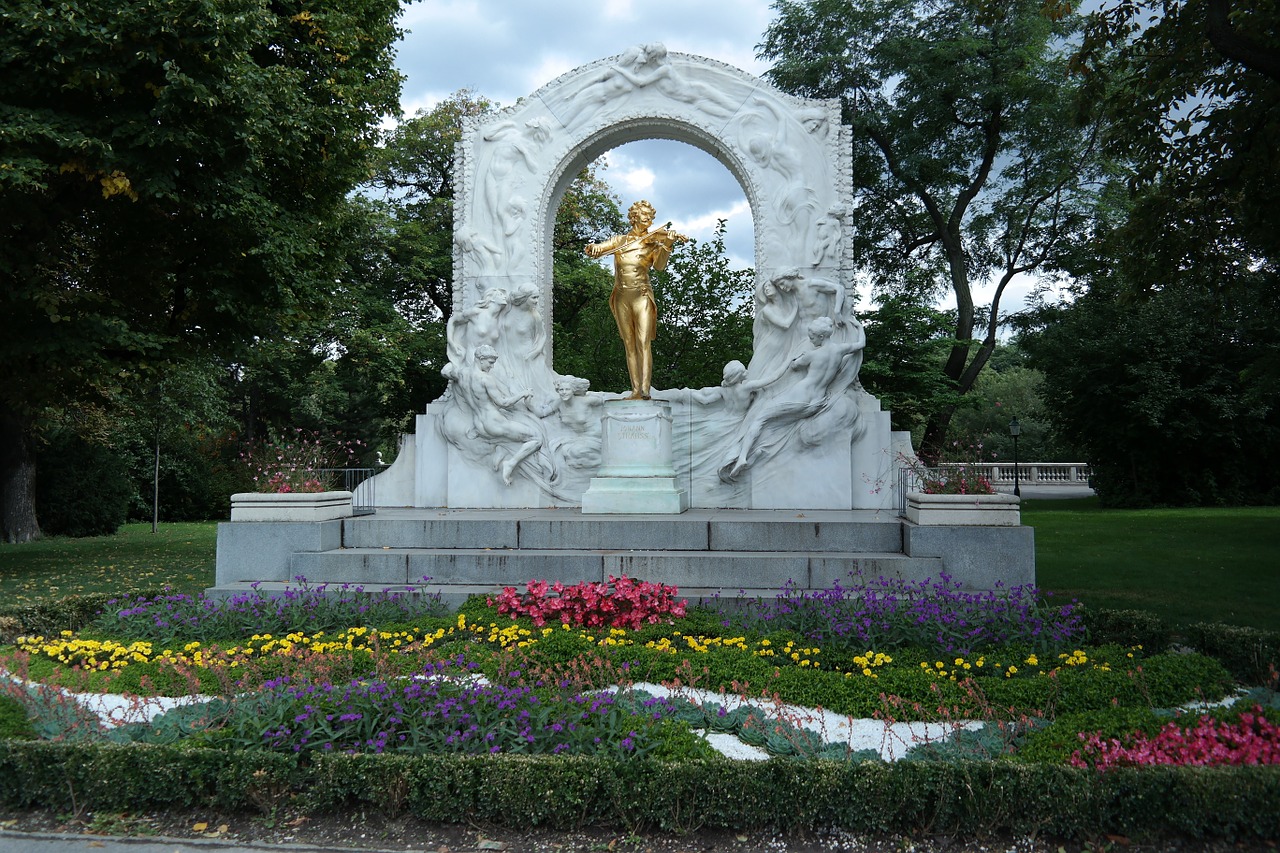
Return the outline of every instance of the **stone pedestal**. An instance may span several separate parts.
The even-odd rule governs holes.
[[[656,401],[617,400],[605,403],[603,417],[602,464],[582,498],[582,513],[587,514],[680,514],[689,508],[688,492],[679,488],[672,456],[672,422],[669,404]]]

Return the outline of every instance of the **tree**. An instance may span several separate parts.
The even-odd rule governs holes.
[[[197,436],[216,435],[230,426],[226,394],[219,381],[223,373],[222,365],[210,360],[188,359],[180,362],[151,364],[138,371],[124,389],[124,398],[113,407],[120,415],[120,443],[126,444],[133,461],[135,489],[139,497],[149,496],[152,533],[156,533],[161,515],[162,474],[174,475],[179,467],[187,468],[188,479],[193,479],[191,445],[197,443]],[[193,488],[191,483],[184,483],[165,496],[187,504],[197,503],[198,511],[178,514],[166,513],[171,519],[178,515],[202,519],[210,517],[207,489]],[[217,510],[225,505],[225,495]]]
[[[398,0],[350,0],[314,11],[298,0],[122,0],[118,2],[14,0],[0,12],[0,122],[3,142],[0,185],[0,358],[15,378],[0,385],[0,446],[4,447],[0,512],[5,540],[20,541],[39,535],[30,497],[34,476],[33,455],[40,428],[58,408],[102,405],[133,363],[209,351],[254,333],[267,336],[322,304],[333,280],[333,257],[326,251],[329,215],[366,171],[380,117],[396,108],[400,78],[391,64]]]
[[[1280,308],[1280,290],[1273,279],[1217,294],[1189,280],[1133,299],[1131,282],[1096,280],[1073,301],[1045,309],[1037,319],[1036,328],[1020,338],[1034,366],[1045,374],[1045,401],[1066,438],[1087,453],[1100,499],[1107,505],[1274,503],[1280,496],[1276,475],[1280,468],[1280,391],[1274,382],[1257,382],[1254,367],[1261,352],[1280,353],[1280,337],[1273,320]]]
[[[1259,283],[1254,273],[1262,266],[1275,273],[1280,259],[1280,192],[1275,154],[1280,125],[1280,16],[1270,0],[1119,0],[1089,15],[1085,36],[1072,64],[1085,82],[1082,98],[1105,119],[1107,150],[1127,168],[1128,205],[1112,234],[1109,250],[1127,280],[1137,289],[1157,288],[1166,281],[1194,276],[1201,286],[1214,290]]]
[[[1060,254],[1082,235],[1088,223],[1090,181],[1095,172],[1095,129],[1073,123],[1073,96],[1060,46],[1078,24],[1067,2],[1035,0],[957,0],[933,5],[904,0],[777,0],[778,17],[764,35],[757,54],[776,63],[766,76],[785,91],[808,97],[841,97],[846,121],[854,127],[854,178],[860,213],[852,238],[857,262],[883,294],[928,283],[933,297],[949,289],[957,303],[951,349],[941,371],[959,394],[969,393],[996,346],[1004,290],[1016,276],[1055,270]],[[954,407],[944,407],[930,415],[920,450],[928,457],[939,454]],[[973,284],[989,279],[995,284],[993,299],[981,312],[974,303]]]
[[[655,294],[659,309],[659,336],[654,348],[654,385],[659,388],[702,387],[721,384],[724,365],[731,360],[750,361],[753,346],[752,313],[753,270],[732,270],[724,245],[725,221],[720,219],[710,241],[691,240],[678,248],[671,257],[667,270],[653,272]]]
[[[951,331],[954,327],[954,318],[925,304],[918,296],[900,293],[881,295],[877,309],[859,314],[867,334],[866,356],[860,371],[860,380],[866,390],[878,397],[883,405],[890,410],[893,429],[911,431],[916,438],[923,434],[924,427],[936,413],[956,406],[963,398],[940,369],[951,349]]]
[[[496,105],[469,90],[461,90],[433,107],[397,124],[378,151],[373,175],[362,188],[362,193],[378,195],[386,206],[387,220],[388,278],[400,310],[416,322],[447,319],[451,313],[453,258],[454,151],[468,119],[489,114]]]

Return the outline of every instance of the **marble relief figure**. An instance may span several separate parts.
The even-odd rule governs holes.
[[[726,458],[718,470],[721,480],[732,481],[763,456],[774,454],[802,425],[838,403],[840,395],[853,384],[860,366],[862,350],[865,346],[865,334],[858,334],[851,342],[829,343],[835,328],[832,318],[823,316],[812,320],[805,329],[812,347],[792,358],[786,369],[794,377],[774,399],[752,406],[730,445]]]
[[[531,389],[510,390],[491,372],[499,357],[490,345],[482,345],[475,350],[471,364],[458,367],[452,365],[446,374],[457,390],[456,398],[470,416],[471,423],[465,432],[467,438],[480,441],[492,447],[491,463],[495,471],[499,471],[504,482],[510,485],[517,467],[543,446],[541,431],[520,414],[517,407],[528,401],[532,395]]]

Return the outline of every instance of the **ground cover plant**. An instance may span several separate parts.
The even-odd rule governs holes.
[[[1101,611],[1031,587],[968,595],[943,577],[913,585],[853,577],[818,594],[788,589],[741,614],[682,604],[677,591],[634,579],[577,588],[547,583],[470,602],[449,614],[425,602],[372,601],[350,590],[321,598],[303,584],[281,600],[255,595],[221,607],[176,590],[84,598],[79,606],[44,606],[38,631],[11,631],[34,611],[7,611],[0,666],[27,683],[6,688],[0,711],[9,740],[0,739],[0,765],[21,780],[25,749],[111,749],[133,744],[182,745],[173,767],[210,753],[220,762],[250,762],[249,780],[278,756],[290,770],[244,789],[251,804],[267,789],[293,803],[304,773],[334,781],[337,758],[459,757],[485,753],[605,764],[537,765],[550,774],[700,773],[705,765],[723,780],[758,771],[722,768],[698,730],[730,734],[767,754],[814,765],[793,778],[802,787],[831,779],[825,766],[887,765],[874,753],[843,742],[796,705],[874,721],[885,732],[907,721],[982,722],[979,730],[904,736],[907,761],[956,784],[972,784],[950,774],[1015,774],[991,790],[1035,789],[1020,773],[1066,773],[1051,784],[1087,787],[1057,798],[1065,803],[1096,803],[1102,789],[1120,791],[1147,784],[1124,774],[1163,772],[1145,757],[1157,754],[1184,766],[1218,754],[1270,762],[1275,753],[1274,637],[1252,629],[1171,625],[1144,611]],[[60,690],[124,694],[116,728],[104,728]],[[1218,780],[1245,803],[1278,785],[1273,774]],[[216,698],[144,720],[150,697],[194,695]],[[1181,705],[1230,697],[1242,679],[1257,690],[1227,710],[1178,710]],[[501,763],[479,773],[467,813],[477,814],[491,776],[523,772]],[[1221,834],[1256,832],[1221,808]],[[677,696],[658,699],[629,684],[674,685]],[[117,762],[108,751],[93,759],[66,757],[67,768]],[[1085,809],[1078,825],[1117,818]],[[338,784],[324,802],[357,796]],[[64,766],[58,753],[40,752],[38,761]],[[449,765],[448,773],[470,778],[468,765]],[[137,773],[133,762],[121,761],[119,774]],[[1184,783],[1218,785],[1217,776]]]

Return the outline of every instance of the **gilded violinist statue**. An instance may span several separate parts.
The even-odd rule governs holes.
[[[670,224],[650,231],[657,212],[649,202],[641,199],[629,207],[628,218],[632,227],[628,233],[614,236],[603,242],[587,244],[584,252],[594,259],[614,254],[615,281],[609,303],[623,343],[632,390],[627,400],[649,400],[652,378],[652,360],[651,343],[657,333],[657,310],[650,281],[650,269],[664,270],[675,243],[688,241],[686,236],[670,230]]]

